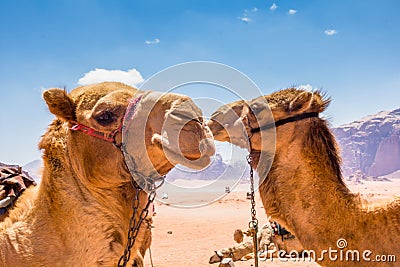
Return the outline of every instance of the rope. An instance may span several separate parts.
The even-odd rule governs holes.
[[[148,251],[149,249],[149,256],[151,264],[152,267],[154,267],[153,262],[151,250],[151,247],[149,247]]]

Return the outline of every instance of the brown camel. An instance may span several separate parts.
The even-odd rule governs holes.
[[[187,166],[201,168],[207,165],[215,149],[208,129],[202,121],[200,109],[188,97],[169,93],[164,95],[149,91],[144,92],[123,84],[109,82],[75,88],[69,95],[62,89],[51,89],[44,92],[43,96],[51,112],[57,117],[40,140],[39,148],[43,151],[44,167],[41,184],[35,188],[26,190],[6,219],[0,225],[0,266],[116,266],[126,246],[130,218],[133,213],[133,204],[136,182],[131,178],[146,177],[155,178],[168,173],[176,164],[180,163]],[[149,243],[150,231],[146,223],[142,223],[127,266],[143,266],[143,254]],[[121,127],[130,99],[136,99],[136,111],[133,117],[129,135],[124,136]],[[146,207],[148,191],[139,190],[139,207],[135,217],[138,222],[140,212]],[[124,161],[127,151],[136,162],[136,169]],[[120,147],[123,138],[128,141],[123,153]],[[88,126],[79,130],[78,124]],[[169,128],[168,120],[174,124]]]
[[[282,257],[288,253],[296,251],[296,253],[301,254],[303,248],[297,239],[290,233],[286,231],[281,231],[278,225],[274,222],[269,221],[258,229],[258,246],[262,252],[260,254],[260,258],[265,259],[273,257],[278,257],[278,252],[280,257]],[[254,249],[252,236],[244,239],[244,232],[247,236],[248,232],[236,229],[234,235],[234,240],[239,244],[233,247],[226,248],[216,251],[214,255],[210,257],[209,264],[221,262],[225,258],[230,258],[234,261],[245,261],[254,258]]]
[[[266,213],[296,235],[306,250],[314,250],[316,255],[309,254],[325,266],[352,266],[358,264],[357,259],[361,262],[361,266],[377,264],[374,262],[385,258],[385,266],[395,266],[394,257],[400,258],[400,200],[396,199],[391,203],[378,207],[367,206],[357,194],[352,194],[343,182],[340,166],[340,158],[336,142],[325,120],[317,116],[327,108],[330,101],[319,92],[311,92],[290,88],[247,102],[238,102],[243,109],[236,117],[243,122],[245,130],[251,138],[251,154],[254,160],[253,164],[259,173],[266,173],[264,169],[265,162],[257,162],[260,151],[266,147],[260,136],[264,125],[257,122],[254,116],[263,111],[252,107],[261,100],[267,100],[275,121],[276,126],[276,150],[271,169],[265,178],[259,186],[259,190]],[[224,120],[225,111],[217,111],[208,123],[216,139],[223,141],[228,139],[220,135],[222,126],[229,126],[239,123],[228,116]]]

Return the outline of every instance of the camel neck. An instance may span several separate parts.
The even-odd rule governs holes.
[[[337,240],[342,238],[346,239],[351,249],[368,249],[378,253],[393,253],[397,251],[387,239],[393,231],[400,231],[399,202],[378,209],[368,210],[362,206],[359,196],[352,194],[343,182],[339,166],[340,161],[334,138],[323,120],[314,119],[312,123],[303,121],[283,126],[277,133],[277,147],[274,161],[268,176],[260,186],[261,197],[267,213],[287,227],[294,233],[305,248],[317,251],[331,247],[335,249]],[[400,239],[394,243],[399,244]]]
[[[278,218],[286,226],[300,236],[302,241],[328,232],[332,238],[324,241],[328,245],[344,235],[347,235],[343,227],[331,227],[339,221],[345,224],[354,224],[357,219],[357,199],[348,189],[342,181],[339,165],[339,158],[334,139],[323,121],[317,118],[310,125],[310,121],[301,121],[281,126],[277,132],[277,144],[274,162],[266,179],[260,186],[260,192],[267,192],[263,198],[264,206],[269,208],[268,214]],[[270,198],[275,197],[275,202]]]
[[[133,191],[129,183],[119,188],[112,189],[100,189],[95,192],[87,189],[77,177],[66,170],[61,170],[61,173],[56,175],[50,170],[45,169],[43,179],[39,189],[36,202],[41,204],[35,206],[33,226],[35,230],[34,235],[38,236],[45,235],[51,236],[56,245],[61,244],[55,250],[60,251],[60,255],[54,255],[54,258],[62,258],[63,253],[69,253],[83,257],[90,257],[91,254],[95,254],[102,250],[107,251],[107,256],[102,257],[112,262],[116,261],[122,252],[122,247],[126,242],[127,233],[128,233],[129,220],[132,214],[132,209]],[[140,203],[143,206],[146,202],[146,195],[144,192],[139,195]],[[65,179],[65,183],[55,182],[54,179],[59,179],[58,177]],[[111,245],[114,249],[109,251],[107,250]],[[40,226],[46,224],[46,229]],[[77,246],[77,240],[81,241]],[[89,244],[97,244],[93,247]]]

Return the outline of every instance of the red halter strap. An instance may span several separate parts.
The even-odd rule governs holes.
[[[73,121],[71,122],[74,124],[70,129],[70,130],[75,131],[80,131],[88,135],[116,144],[115,137],[117,133],[121,132],[124,124],[127,119],[131,120],[136,110],[136,106],[139,102],[141,100],[142,96],[138,96],[138,97],[130,100],[128,105],[127,110],[124,115],[124,118],[120,126],[115,130],[111,132],[107,133],[101,132],[83,124]],[[129,119],[128,117],[127,115],[129,115]]]
[[[101,132],[96,130],[92,128],[74,121],[73,120],[74,125],[70,128],[72,131],[80,131],[91,136],[99,138],[109,142],[115,143],[115,136],[120,130],[121,126],[116,130],[112,132],[108,133]]]

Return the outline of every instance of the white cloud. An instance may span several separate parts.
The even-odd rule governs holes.
[[[330,36],[334,35],[338,33],[335,29],[328,29],[324,31],[325,34],[329,36]]]
[[[238,19],[245,23],[248,23],[252,21],[252,20],[249,16],[253,15],[248,13],[252,12],[254,13],[258,12],[258,8],[256,7],[255,7],[251,9],[244,9],[243,14],[240,18],[239,16]]]
[[[248,23],[252,20],[250,18],[246,17],[238,17],[238,20],[239,18],[242,22],[247,23]]]
[[[277,3],[273,3],[270,7],[269,9],[272,11],[274,11],[279,7],[275,4]]]
[[[142,76],[136,69],[132,69],[127,71],[117,70],[97,69],[87,72],[83,77],[78,80],[78,85],[86,85],[98,83],[107,81],[120,82],[133,86],[136,86],[144,81]]]
[[[297,12],[297,10],[291,9],[288,11],[289,16],[290,15],[295,15]]]
[[[145,41],[145,45],[146,43],[147,45],[160,43],[160,40],[158,38],[154,38],[156,39],[150,41],[148,40]]]
[[[301,85],[297,86],[297,90],[298,89],[310,92],[315,91],[312,85],[308,84],[304,84],[306,85]]]

